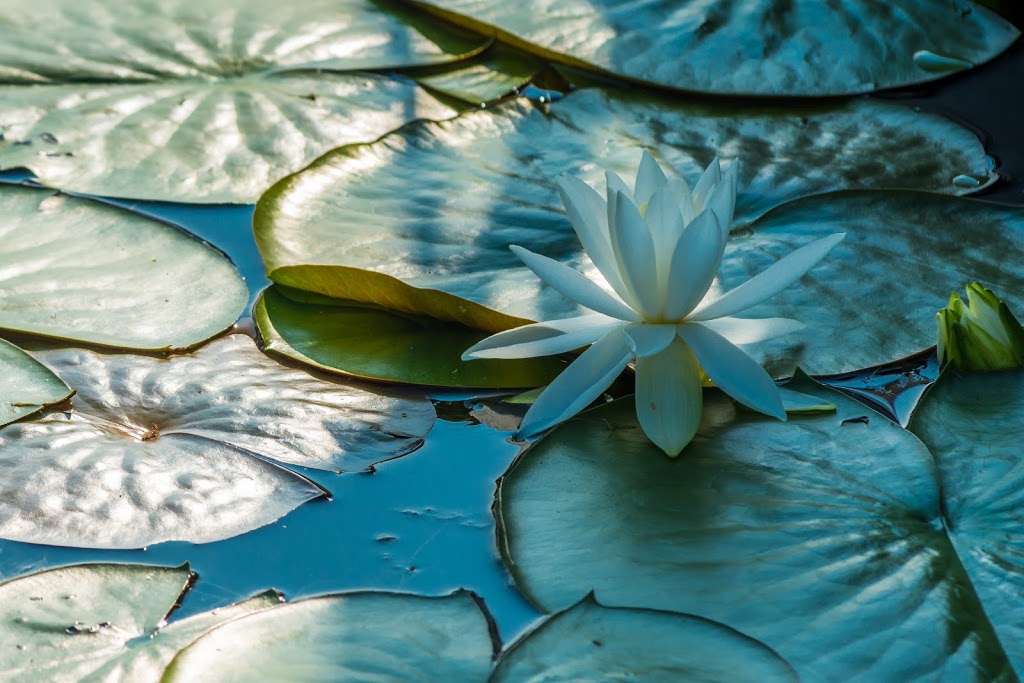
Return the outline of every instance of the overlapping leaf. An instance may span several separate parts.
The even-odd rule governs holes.
[[[264,350],[325,370],[362,378],[409,384],[454,387],[531,387],[549,383],[565,366],[560,360],[548,358],[505,361],[463,361],[460,357],[463,351],[482,339],[486,334],[454,323],[445,323],[427,318],[399,314],[379,308],[313,296],[305,297],[316,301],[302,302],[293,299],[302,292],[294,291],[290,299],[281,287],[271,287],[263,293],[255,305],[253,314],[261,335]]]
[[[446,118],[455,112],[407,80],[345,71],[449,62],[481,50],[489,40],[445,25],[417,12],[366,0],[315,0],[298,4],[269,0],[145,1],[114,5],[97,0],[45,0],[6,8],[0,32],[0,85],[0,167],[29,167],[46,185],[101,195],[194,202],[251,202],[271,183],[337,145],[371,140],[415,118]]]
[[[319,379],[276,363],[257,351],[249,338],[235,335],[209,345],[192,355],[160,360],[136,356],[104,355],[72,348],[36,354],[77,388],[75,410],[9,426],[0,435],[0,537],[37,543],[104,548],[132,548],[168,540],[207,542],[233,536],[268,523],[325,492],[308,480],[263,458],[323,469],[362,469],[373,463],[403,455],[419,446],[435,420],[433,408],[425,398],[384,395]]]
[[[790,416],[785,424],[742,410],[718,395],[708,393],[702,429],[678,460],[667,459],[643,436],[631,400],[622,400],[580,415],[533,446],[501,481],[499,495],[500,544],[519,585],[533,602],[547,611],[561,610],[593,589],[601,603],[687,612],[720,621],[768,644],[789,661],[804,680],[1015,680],[1020,664],[1019,568],[1013,550],[1020,542],[1019,514],[1007,511],[1017,496],[1012,477],[996,488],[979,486],[1020,463],[1019,451],[1000,431],[990,429],[980,443],[1007,445],[977,449],[969,438],[960,443],[972,453],[969,460],[949,449],[933,456],[914,435],[879,417],[850,421],[870,411],[831,392],[837,415]],[[961,527],[984,518],[986,535]],[[993,423],[1007,414],[991,410]],[[821,396],[823,389],[800,389]],[[944,431],[955,434],[955,421]]]
[[[816,96],[859,93],[929,81],[989,60],[1009,46],[1020,32],[984,7],[971,1],[937,3],[932,0],[901,0],[887,3],[859,0],[824,5],[818,0],[798,0],[783,3],[767,0],[709,3],[698,0],[643,0],[634,3],[617,0],[532,0],[526,3],[508,3],[501,0],[410,0],[410,4],[428,8],[451,21],[572,65],[589,66],[632,79],[685,90],[724,94]]]
[[[0,186],[0,243],[0,328],[104,345],[140,349],[166,349],[193,346],[231,326],[245,306],[248,296],[245,284],[228,258],[175,227],[108,205],[38,189]]]
[[[545,320],[575,314],[575,305],[541,284],[506,247],[515,242],[596,275],[568,222],[552,179],[565,171],[602,188],[605,167],[627,175],[635,172],[642,145],[648,147],[668,169],[692,181],[716,154],[731,159],[739,155],[740,171],[737,221],[749,220],[794,197],[840,188],[914,187],[952,193],[968,191],[952,183],[955,176],[977,175],[981,186],[990,180],[982,147],[974,135],[944,119],[887,104],[863,102],[828,109],[764,110],[682,105],[636,96],[582,90],[551,105],[549,112],[521,102],[467,114],[450,122],[413,125],[370,145],[341,148],[273,187],[258,203],[254,231],[272,279],[282,284],[460,322],[491,331],[519,324],[525,319]]]
[[[0,661],[0,667],[7,681],[80,681],[84,680],[131,683],[157,679],[176,652],[223,621],[277,605],[280,595],[271,591],[243,602],[164,626],[164,619],[188,591],[193,576],[186,565],[177,568],[121,564],[88,564],[51,569],[0,583]]]
[[[0,426],[4,425],[32,414],[49,405],[58,403],[70,397],[73,392],[61,379],[27,353],[7,341],[0,339],[0,374],[4,379],[0,395]]]

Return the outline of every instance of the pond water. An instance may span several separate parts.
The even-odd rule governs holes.
[[[188,561],[200,578],[175,619],[235,601],[272,586],[293,598],[331,591],[373,588],[439,595],[463,587],[480,594],[490,608],[506,641],[516,636],[539,615],[513,587],[497,553],[491,508],[496,480],[508,467],[521,448],[509,440],[512,433],[483,423],[473,416],[481,410],[473,396],[437,393],[439,418],[424,446],[408,456],[378,465],[373,473],[334,474],[296,468],[331,492],[334,499],[309,502],[275,523],[239,537],[211,544],[166,543],[135,551],[96,551],[0,541],[0,577],[5,578],[50,566],[89,561],[134,562],[173,565]],[[987,199],[1024,204],[1024,129],[1018,124],[1024,107],[1024,50],[1019,44],[991,64],[946,82],[884,95],[951,116],[977,130],[998,164],[1004,180],[985,192]],[[252,206],[197,206],[153,203],[121,202],[125,206],[172,221],[228,253],[246,278],[253,298],[267,283],[251,231]],[[837,378],[831,382],[863,400],[879,402],[903,422],[936,371],[934,357],[923,356],[907,366]],[[18,181],[24,175],[6,174],[7,181]],[[240,329],[252,330],[250,322],[242,318]]]

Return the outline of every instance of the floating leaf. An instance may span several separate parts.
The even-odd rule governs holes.
[[[798,364],[810,373],[843,373],[900,359],[935,343],[935,312],[946,305],[949,292],[975,280],[1008,295],[1007,302],[1016,311],[1024,302],[1013,294],[1024,291],[1024,209],[983,202],[915,192],[842,192],[797,200],[769,212],[750,226],[750,230],[733,233],[727,247],[719,283],[726,291],[743,282],[795,248],[827,234],[843,231],[847,236],[825,259],[798,282],[769,301],[743,313],[752,317],[791,316],[808,324],[803,333],[744,347],[753,355],[761,357],[776,375],[790,375]]]
[[[985,374],[946,372],[933,387],[914,416],[910,429],[930,448],[938,465],[946,526],[959,556],[970,574],[977,592],[985,604],[987,617],[998,633],[1019,677],[1024,670],[1024,621],[1021,610],[1024,594],[1024,457],[1019,437],[1024,429],[1020,406],[1024,404],[1024,371],[1012,370]]]
[[[556,12],[548,0],[509,4],[498,0],[411,0],[410,4],[425,7],[454,22],[575,66],[591,66],[628,78],[691,91],[728,94],[819,96],[859,93],[929,81],[995,58],[1014,41],[1020,32],[992,12],[969,1],[936,3],[932,0],[902,0],[897,4],[855,0],[823,7],[819,0],[797,0],[785,3],[763,0],[709,4],[700,0],[646,0],[623,2],[616,0],[574,0],[558,3]]]
[[[976,510],[982,499],[942,495],[933,457],[915,436],[883,418],[858,419],[870,411],[835,393],[802,383],[795,388],[838,405],[836,415],[791,416],[784,423],[738,409],[716,392],[706,392],[704,419],[699,433],[677,460],[668,460],[643,436],[631,400],[620,400],[585,413],[559,427],[527,451],[501,482],[498,495],[499,543],[518,584],[532,602],[547,611],[562,610],[593,590],[603,604],[671,610],[714,619],[765,643],[789,661],[804,680],[1014,680],[1008,654],[1020,644],[1018,598],[990,599],[984,591],[1005,581],[1017,586],[1013,568],[989,562],[990,582],[959,552],[960,543],[942,514],[950,506]],[[1017,539],[1017,525],[988,526]],[[983,455],[972,467],[986,468]]]
[[[220,681],[278,680],[307,680],[328,681],[367,680],[419,682],[486,680],[493,648],[488,622],[474,598],[463,592],[440,598],[369,592],[326,596],[299,601],[233,621],[214,630],[180,653],[167,669],[164,681],[193,681],[201,678]]]
[[[0,167],[29,167],[45,184],[79,192],[146,199],[199,202],[253,202],[268,185],[337,145],[371,140],[415,118],[447,118],[455,112],[407,80],[363,73],[328,73],[320,70],[378,69],[449,62],[481,50],[489,40],[443,25],[415,10],[393,8],[386,11],[370,0],[316,0],[296,4],[271,0],[143,1],[122,7],[97,0],[48,0],[6,7],[0,33],[0,85],[0,127]]]
[[[845,187],[912,187],[954,193],[966,192],[951,182],[958,173],[989,179],[983,148],[972,133],[942,118],[871,100],[827,107],[779,110],[686,104],[636,95],[581,90],[543,109],[520,101],[466,114],[450,122],[414,124],[373,144],[340,148],[274,186],[259,201],[253,225],[271,279],[281,284],[459,322],[494,332],[532,319],[553,319],[577,312],[563,297],[544,287],[507,248],[516,242],[594,274],[564,213],[552,179],[562,172],[574,174],[603,189],[604,168],[634,174],[642,145],[648,146],[666,168],[693,181],[716,154],[729,159],[741,155],[737,220],[746,221],[793,197]]]
[[[38,420],[11,425],[0,433],[0,537],[29,542],[86,547],[131,548],[168,540],[207,542],[233,536],[271,522],[306,501],[325,494],[312,482],[258,456],[303,466],[330,469],[362,469],[375,462],[397,457],[418,447],[434,422],[433,406],[423,397],[404,398],[382,395],[312,377],[305,372],[281,366],[260,353],[246,336],[233,336],[214,342],[192,355],[159,359],[69,349],[41,352],[37,356],[78,388],[74,412],[49,414]]]
[[[473,104],[487,103],[517,91],[527,85],[542,68],[542,64],[530,56],[498,44],[466,63],[434,73],[420,75],[412,74],[420,84],[426,87]]]
[[[5,218],[0,227],[0,328],[109,346],[157,350],[188,347],[206,340],[233,324],[246,305],[248,295],[245,283],[227,258],[190,235],[167,224],[94,201],[24,187],[0,186],[0,207]]]
[[[279,594],[271,591],[230,606],[163,626],[166,617],[188,591],[193,577],[187,564],[177,568],[124,564],[85,564],[46,570],[0,584],[0,664],[6,681],[104,680],[109,683],[157,680],[175,653],[221,622],[279,604]]]
[[[487,335],[457,324],[440,322],[433,319],[398,314],[386,310],[331,300],[326,304],[301,304],[282,294],[279,287],[272,287],[263,293],[254,308],[253,315],[261,334],[265,351],[333,372],[363,378],[410,384],[455,387],[523,387],[549,383],[564,367],[564,363],[550,358],[509,361],[461,361],[461,353]]]
[[[73,392],[61,379],[27,353],[7,341],[0,339],[0,374],[4,379],[0,401],[0,427],[32,414],[49,405],[56,404],[69,398]]]
[[[589,598],[550,618],[504,654],[491,678],[491,683],[510,683],[514,681],[620,681],[632,680],[671,683],[682,681],[728,682],[753,681],[797,681],[795,673],[776,653],[758,642],[719,624],[695,617],[665,612],[603,607]]]

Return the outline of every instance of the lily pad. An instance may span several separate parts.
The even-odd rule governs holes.
[[[0,34],[0,99],[0,167],[28,167],[47,185],[80,192],[143,199],[198,202],[253,202],[267,186],[339,144],[369,141],[415,118],[448,118],[456,112],[408,80],[388,76],[330,71],[376,69],[450,62],[481,51],[490,40],[443,24],[413,9],[385,8],[372,0],[316,0],[296,4],[271,0],[143,1],[117,7],[98,0],[46,0],[6,8]]]
[[[710,5],[700,0],[642,0],[633,3],[616,0],[574,0],[558,3],[556,12],[548,0],[512,4],[496,0],[412,0],[411,4],[428,8],[446,19],[557,60],[663,86],[708,93],[783,96],[811,96],[853,94],[924,82],[988,61],[1009,46],[1019,34],[1012,25],[970,0],[937,3],[932,0],[902,0],[894,4],[860,0],[824,5],[818,0],[797,0],[780,4],[772,0],[748,0]]]
[[[802,333],[745,347],[753,355],[760,358],[777,376],[792,374],[797,364],[811,374],[843,373],[900,359],[935,344],[935,313],[947,304],[949,294],[976,280],[997,291],[1006,293],[1011,310],[1024,307],[1024,264],[1024,210],[1015,207],[917,192],[840,192],[797,200],[776,209],[730,237],[718,282],[725,289],[732,289],[800,245],[841,230],[847,236],[815,269],[771,300],[744,312],[749,318],[779,316],[800,319],[808,325]]]
[[[1024,452],[1018,439],[1024,428],[1020,407],[1024,402],[1024,371],[1015,370],[995,373],[944,373],[926,396],[911,423],[911,429],[931,449],[938,465],[945,512],[945,523],[958,554],[971,576],[976,590],[986,605],[988,619],[1001,636],[1001,640],[1018,674],[1024,671],[1024,623],[1020,607],[1024,598],[1024,478]]]
[[[864,101],[831,106],[779,109],[683,104],[641,95],[585,90],[545,107],[517,101],[463,115],[449,122],[413,124],[373,144],[342,147],[272,187],[259,201],[253,225],[270,278],[281,284],[459,322],[493,332],[533,320],[551,319],[576,314],[575,306],[547,288],[507,249],[516,242],[593,274],[597,272],[584,255],[558,197],[553,178],[566,171],[602,188],[604,168],[635,175],[641,146],[645,144],[667,169],[693,181],[716,154],[730,160],[739,155],[740,171],[737,222],[745,222],[794,197],[841,188],[909,187],[958,194],[975,190],[952,183],[955,176],[976,177],[978,187],[992,181],[982,146],[971,132],[943,118],[880,102]]]
[[[246,305],[248,295],[245,283],[227,257],[171,225],[98,202],[25,187],[0,186],[0,205],[5,220],[0,221],[0,240],[5,245],[0,255],[0,328],[109,346],[157,350],[188,347],[202,342],[232,325]]]
[[[629,398],[586,412],[559,427],[527,451],[501,481],[498,494],[499,544],[518,585],[533,603],[547,612],[562,610],[593,590],[603,604],[679,611],[713,619],[765,643],[792,664],[803,680],[1014,680],[1013,651],[1019,644],[1020,600],[990,598],[985,591],[999,580],[1017,586],[1013,568],[990,563],[991,581],[978,572],[964,556],[943,512],[948,504],[978,510],[984,499],[948,497],[931,453],[914,435],[882,417],[853,421],[868,412],[862,405],[819,387],[798,384],[797,389],[837,405],[836,415],[794,416],[784,423],[738,409],[716,391],[706,391],[704,420],[696,437],[677,460],[667,459],[642,433]],[[981,471],[992,461],[983,453],[971,456]],[[998,533],[1016,537],[1015,527],[998,525]]]
[[[0,338],[0,373],[4,378],[3,393],[0,397],[0,427],[35,413],[47,406],[62,402],[74,393],[64,382],[46,367],[20,348]]]
[[[531,56],[497,43],[483,53],[462,64],[429,73],[406,72],[425,87],[473,104],[485,104],[516,92],[527,85],[543,68],[543,64]]]
[[[321,681],[366,680],[422,682],[447,681],[486,681],[495,644],[492,640],[488,621],[473,597],[463,592],[439,598],[369,592],[326,596],[299,601],[233,621],[210,632],[178,655],[166,670],[165,681],[193,681],[201,678],[220,681],[285,680]]]
[[[0,537],[29,542],[82,547],[133,548],[169,540],[208,542],[240,534],[268,523],[325,492],[311,481],[263,458],[320,469],[363,469],[376,462],[398,457],[418,447],[434,422],[433,406],[422,396],[383,395],[312,377],[305,372],[281,366],[259,352],[248,337],[236,336],[216,341],[192,355],[160,359],[67,349],[42,352],[36,355],[78,388],[74,410],[11,425],[0,432]]]
[[[254,306],[253,315],[260,332],[264,350],[273,355],[279,355],[328,371],[360,378],[419,385],[455,387],[526,387],[549,383],[566,365],[552,358],[505,361],[461,361],[461,353],[485,337],[486,333],[459,325],[326,298],[317,303],[299,303],[281,293],[282,288],[275,286],[266,290]]]
[[[14,681],[103,680],[109,683],[155,680],[178,651],[221,622],[279,604],[280,595],[272,590],[239,603],[164,626],[165,619],[188,591],[194,578],[187,564],[177,568],[122,564],[85,564],[47,570],[0,583],[0,661],[5,680]]]
[[[758,642],[719,624],[691,616],[648,610],[605,608],[588,598],[564,612],[554,615],[503,655],[490,681],[496,683],[543,680],[550,683],[580,681],[620,681],[632,680],[671,683],[682,681],[728,682],[797,681],[795,673],[776,653]]]

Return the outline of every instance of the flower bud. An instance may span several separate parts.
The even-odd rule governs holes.
[[[940,364],[952,363],[961,369],[969,371],[991,371],[1024,367],[1024,329],[1003,302],[999,301],[993,293],[976,282],[967,286],[967,305],[962,301],[955,291],[951,296],[948,306],[938,312],[936,317],[938,332],[937,350]]]

